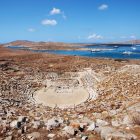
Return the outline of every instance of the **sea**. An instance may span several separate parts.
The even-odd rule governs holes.
[[[62,55],[77,56],[89,57],[98,58],[105,58],[122,59],[140,59],[140,45],[134,45],[136,46],[128,45],[121,45],[117,46],[111,45],[99,45],[95,46],[83,46],[81,47],[87,50],[38,50],[28,49],[27,47],[21,46],[8,46],[8,48],[22,50],[27,50],[40,53],[46,53]]]

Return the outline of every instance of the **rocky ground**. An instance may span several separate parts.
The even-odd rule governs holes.
[[[29,52],[20,51],[14,52],[1,46],[0,49],[0,96],[0,140],[72,140],[136,140],[140,140],[140,66],[140,62],[135,60],[122,60],[100,59],[84,58],[76,56],[62,56],[46,54],[37,54]],[[70,72],[75,73],[85,69],[92,69],[92,75],[96,75],[93,78],[96,78],[96,84],[91,83],[93,79],[86,75],[85,81],[91,81],[89,87],[96,89],[97,96],[73,108],[65,108],[61,109],[57,107],[52,108],[41,104],[37,104],[34,99],[33,96],[35,92],[45,86],[42,81],[46,80],[48,73],[57,73],[60,77],[65,75],[66,72]]]

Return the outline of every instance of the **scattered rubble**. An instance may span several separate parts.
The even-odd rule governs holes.
[[[118,139],[129,140],[136,140],[140,139],[140,134],[138,133],[140,130],[140,102],[140,65],[131,63],[126,61],[125,62],[121,62],[110,60],[99,61],[94,60],[94,63],[90,60],[75,58],[78,62],[73,63],[65,69],[66,60],[71,62],[74,58],[68,59],[70,57],[59,57],[62,64],[62,68],[55,64],[58,63],[54,57],[39,55],[36,56],[29,54],[27,59],[21,56],[11,57],[4,60],[0,59],[0,104],[1,102],[0,111],[0,139],[5,140],[10,140],[14,139],[19,140],[35,140],[52,139],[57,140],[61,139],[82,140],[94,140],[92,139],[101,140]],[[35,100],[34,96],[38,90],[49,87],[57,83],[58,86],[54,85],[59,95],[64,91],[68,91],[66,88],[77,88],[79,85],[84,87],[89,94],[88,100],[72,107],[59,108],[58,106],[53,107],[45,106],[42,104],[37,104]],[[52,67],[47,66],[52,63]],[[82,73],[81,77],[77,76]],[[63,88],[65,84],[65,88],[63,91]],[[47,59],[50,57],[51,60]]]

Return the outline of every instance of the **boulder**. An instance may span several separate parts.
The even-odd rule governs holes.
[[[50,135],[49,133],[47,137],[50,138],[54,138],[55,136],[55,134],[50,133]]]
[[[81,140],[88,140],[88,136],[83,136]]]
[[[14,128],[15,127],[17,126],[17,122],[19,121],[15,120],[10,123],[10,127]]]
[[[80,123],[79,129],[82,133],[87,125],[87,123]]]
[[[53,119],[48,120],[46,124],[47,128],[47,130],[51,130],[51,129],[61,126],[59,125],[63,123],[63,119],[59,118],[51,118]]]
[[[103,120],[99,119],[97,119],[96,122],[96,126],[105,126],[109,124],[109,123]]]
[[[71,122],[70,125],[71,126],[74,128],[79,128],[80,127],[80,123],[76,122]]]
[[[133,122],[132,118],[128,115],[127,115],[125,116],[124,116],[122,124],[127,125],[132,125],[133,123]]]
[[[101,115],[103,118],[107,118],[109,115],[110,114],[106,111],[103,111],[101,114]]]
[[[38,129],[41,124],[40,121],[33,121],[33,128]]]
[[[96,126],[95,127],[95,122],[93,122],[90,126],[89,124],[87,131],[93,131],[94,130]]]
[[[19,116],[18,119],[18,121],[23,123],[26,122],[26,117],[24,116]]]
[[[66,128],[65,126],[63,130],[68,134],[73,135],[75,134],[75,131],[73,127],[71,126],[66,126]]]
[[[16,120],[15,120],[11,122],[10,125],[11,128],[20,128],[21,126],[21,122],[19,122]]]

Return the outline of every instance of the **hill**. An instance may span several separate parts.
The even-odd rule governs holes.
[[[32,49],[46,49],[50,50],[54,49],[53,50],[57,49],[57,50],[61,49],[59,50],[66,49],[75,49],[80,46],[85,45],[87,44],[70,43],[56,42],[36,42],[24,40],[16,40],[18,41],[14,41],[9,43],[4,44],[5,47],[10,46],[21,46],[28,47]]]

